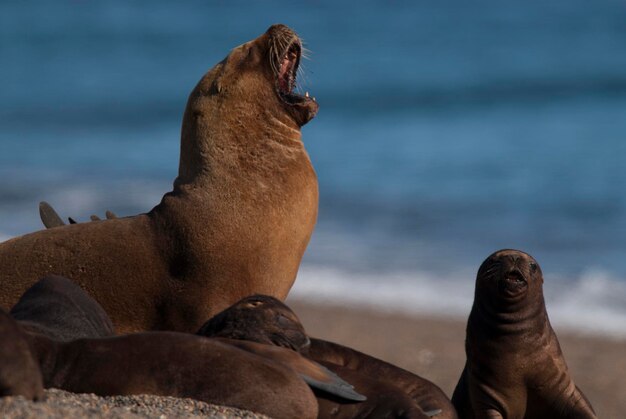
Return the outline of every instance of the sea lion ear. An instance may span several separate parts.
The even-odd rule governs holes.
[[[212,83],[208,92],[209,95],[213,95],[220,94],[222,91],[222,86],[220,78],[218,76]]]

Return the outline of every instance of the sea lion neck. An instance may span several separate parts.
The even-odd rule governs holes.
[[[311,120],[317,113],[319,106],[313,97],[296,93],[296,80],[303,48],[301,40],[293,30],[283,25],[273,25],[262,35],[231,50],[227,57],[216,65],[203,76],[189,96],[182,123],[179,173],[174,186],[203,183],[206,179],[217,178],[223,181],[223,176],[236,173],[254,176],[259,171],[263,176],[269,171],[282,167],[298,153],[305,154],[301,139],[300,128]]]
[[[218,179],[222,182],[227,181],[229,177],[241,175],[267,177],[268,173],[277,170],[287,162],[299,156],[304,157],[306,153],[298,125],[287,115],[276,112],[272,109],[265,109],[254,99],[249,98],[238,103],[229,103],[218,96],[205,94],[205,81],[201,81],[189,98],[182,125],[179,171],[178,176],[174,183],[175,187],[186,185],[200,186]]]
[[[476,295],[472,309],[470,313],[469,322],[476,324],[475,330],[481,330],[484,334],[495,337],[497,336],[518,335],[530,333],[534,333],[540,325],[545,324],[547,319],[543,295],[538,296],[534,298],[528,298],[513,304],[494,304],[494,302]]]

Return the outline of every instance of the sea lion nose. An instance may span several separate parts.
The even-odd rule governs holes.
[[[515,254],[509,254],[507,260],[508,258],[508,262],[507,265],[511,266],[511,270],[517,270],[520,260],[520,259],[519,255]]]

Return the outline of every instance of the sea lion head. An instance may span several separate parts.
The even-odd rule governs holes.
[[[197,333],[198,335],[251,341],[288,348],[300,352],[309,348],[310,341],[300,321],[293,311],[283,303],[275,298],[263,295],[254,295],[245,298],[218,314],[205,323]]]
[[[272,26],[262,35],[233,49],[224,60],[219,63],[204,76],[199,85],[199,93],[203,96],[213,97],[218,100],[220,106],[227,108],[231,111],[245,110],[246,115],[253,119],[269,113],[280,119],[286,114],[300,128],[315,116],[318,110],[318,103],[309,95],[300,95],[295,92],[297,75],[302,55],[302,41],[293,30],[284,25],[277,24]]]
[[[504,249],[496,252],[491,255],[483,262],[478,271],[476,283],[476,294],[485,293],[489,300],[497,305],[521,302],[531,296],[541,294],[542,290],[543,278],[541,270],[535,259],[528,254],[518,250]]]

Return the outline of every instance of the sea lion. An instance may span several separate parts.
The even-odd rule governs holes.
[[[285,304],[270,296],[255,295],[241,300],[207,321],[196,334],[209,337],[221,337],[246,340],[284,347],[297,351],[322,364],[355,386],[356,390],[367,397],[367,401],[360,403],[352,403],[324,394],[317,394],[320,408],[319,417],[347,418],[358,417],[403,417],[419,417],[456,418],[456,412],[450,401],[438,387],[429,381],[399,368],[345,347],[329,342],[309,338],[296,314]]]
[[[299,37],[285,25],[273,25],[261,36],[236,48],[202,78],[189,97],[182,124],[179,172],[171,191],[147,214],[56,227],[12,239],[0,244],[0,306],[8,310],[31,284],[50,273],[71,278],[97,300],[111,317],[118,333],[163,329],[194,332],[208,318],[245,296],[260,293],[284,299],[292,285],[316,221],[318,204],[317,178],[301,139],[300,127],[316,115],[319,106],[311,97],[296,95],[294,89],[302,48]]]
[[[479,268],[476,280],[474,303],[467,324],[466,346],[467,362],[453,395],[452,400],[462,418],[596,418],[595,414],[590,404],[571,378],[557,338],[549,322],[543,295],[543,278],[541,269],[533,257],[521,251],[505,249],[495,252],[486,259]]]
[[[10,314],[13,319],[18,320],[23,328],[37,332],[57,341],[68,341],[85,338],[94,338],[114,336],[115,332],[112,322],[101,306],[76,284],[70,280],[61,276],[50,275],[37,282],[24,293],[16,305],[11,309]]]
[[[32,353],[32,349],[26,335],[8,315],[4,311],[0,310],[0,397],[9,396],[22,396],[28,399],[35,400],[39,400],[43,398],[43,382],[42,373],[36,360]]]
[[[310,340],[296,314],[286,305],[273,297],[261,295],[254,295],[243,299],[208,320],[195,334],[203,336],[245,340],[288,348],[301,353],[310,345]]]
[[[92,306],[95,302],[69,280],[57,277],[40,281],[24,294],[12,311],[21,314],[20,321],[13,320],[2,311],[0,315],[0,325],[8,324],[24,336],[30,345],[25,352],[37,359],[43,375],[43,385],[79,393],[94,393],[102,396],[142,394],[193,398],[198,400],[256,411],[275,417],[316,417],[317,403],[309,387],[353,400],[362,400],[363,396],[354,391],[353,387],[322,366],[291,350],[262,344],[221,338],[209,339],[184,333],[168,332],[139,333],[110,338],[87,338],[62,342],[48,336],[60,330],[62,338],[76,331],[75,322],[62,320],[59,316],[65,308],[70,319],[77,312],[83,312],[87,321],[83,324],[100,321],[100,315]],[[41,311],[30,309],[38,306],[41,301],[46,301],[53,316],[50,320],[41,315]],[[14,340],[2,339],[0,343],[0,353],[15,347]]]

